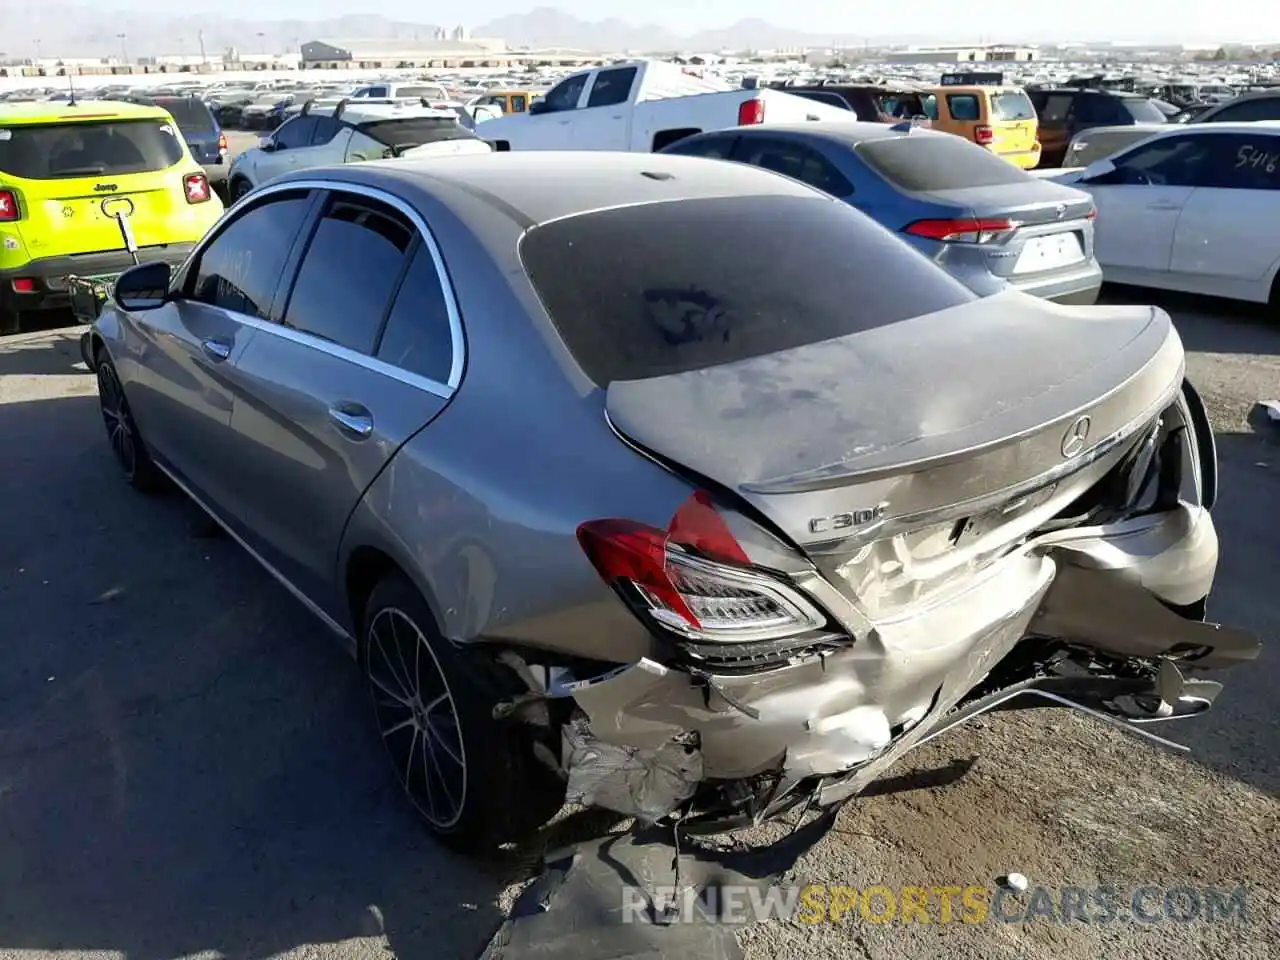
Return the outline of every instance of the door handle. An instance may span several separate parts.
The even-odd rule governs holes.
[[[1181,209],[1179,204],[1166,201],[1158,201],[1147,205],[1147,210],[1160,211],[1175,211]]]
[[[355,439],[367,439],[373,432],[374,424],[372,415],[361,406],[336,405],[328,409],[329,419],[341,432]]]
[[[217,362],[221,362],[227,360],[231,353],[231,346],[224,342],[214,339],[206,339],[201,342],[201,347],[204,353],[210,358]]]

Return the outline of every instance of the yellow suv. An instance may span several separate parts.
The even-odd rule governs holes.
[[[223,204],[213,193],[200,165],[194,161],[174,120],[162,107],[102,101],[0,103],[0,333],[15,332],[24,311],[62,307],[69,303],[69,276],[107,280],[134,264],[128,237],[132,237],[139,259],[180,263],[223,212]]]

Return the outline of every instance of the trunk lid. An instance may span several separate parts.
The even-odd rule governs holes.
[[[607,387],[606,410],[615,430],[640,449],[734,492],[810,553],[830,554],[882,527],[903,526],[999,505],[1097,461],[1143,427],[1170,402],[1183,378],[1183,348],[1166,313],[1146,306],[1069,308],[1011,292],[889,325],[743,361],[644,380],[616,381]]]
[[[927,191],[917,195],[931,201],[964,208],[971,216],[985,218],[1006,217],[1027,226],[1062,223],[1065,229],[1070,222],[1086,219],[1093,207],[1092,197],[1081,191],[1037,178],[1031,178],[1021,182],[995,185]]]

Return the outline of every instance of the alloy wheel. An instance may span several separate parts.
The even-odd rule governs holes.
[[[127,477],[132,478],[137,470],[137,442],[129,408],[117,376],[110,363],[99,363],[97,373],[101,411],[112,451]]]
[[[378,726],[394,767],[411,800],[432,827],[447,832],[459,822],[466,801],[467,767],[457,710],[450,688],[432,648],[412,618],[399,609],[389,607],[379,610],[370,623],[368,635],[368,677]]]

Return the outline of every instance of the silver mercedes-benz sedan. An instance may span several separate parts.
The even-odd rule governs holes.
[[[760,821],[801,803],[830,807],[856,794],[913,746],[991,708],[1065,704],[1152,738],[1150,723],[1200,713],[1220,689],[1201,673],[1255,657],[1254,637],[1204,621],[1219,550],[1210,511],[1218,487],[1213,437],[1168,315],[1150,307],[1061,307],[1013,291],[982,300],[865,215],[794,180],[747,166],[672,155],[530,152],[359,164],[287,175],[234,206],[179,270],[148,262],[124,274],[86,342],[111,445],[128,482],[144,492],[172,484],[193,498],[359,657],[385,747],[410,798],[437,835],[478,850],[536,829],[568,798],[707,831]]]

